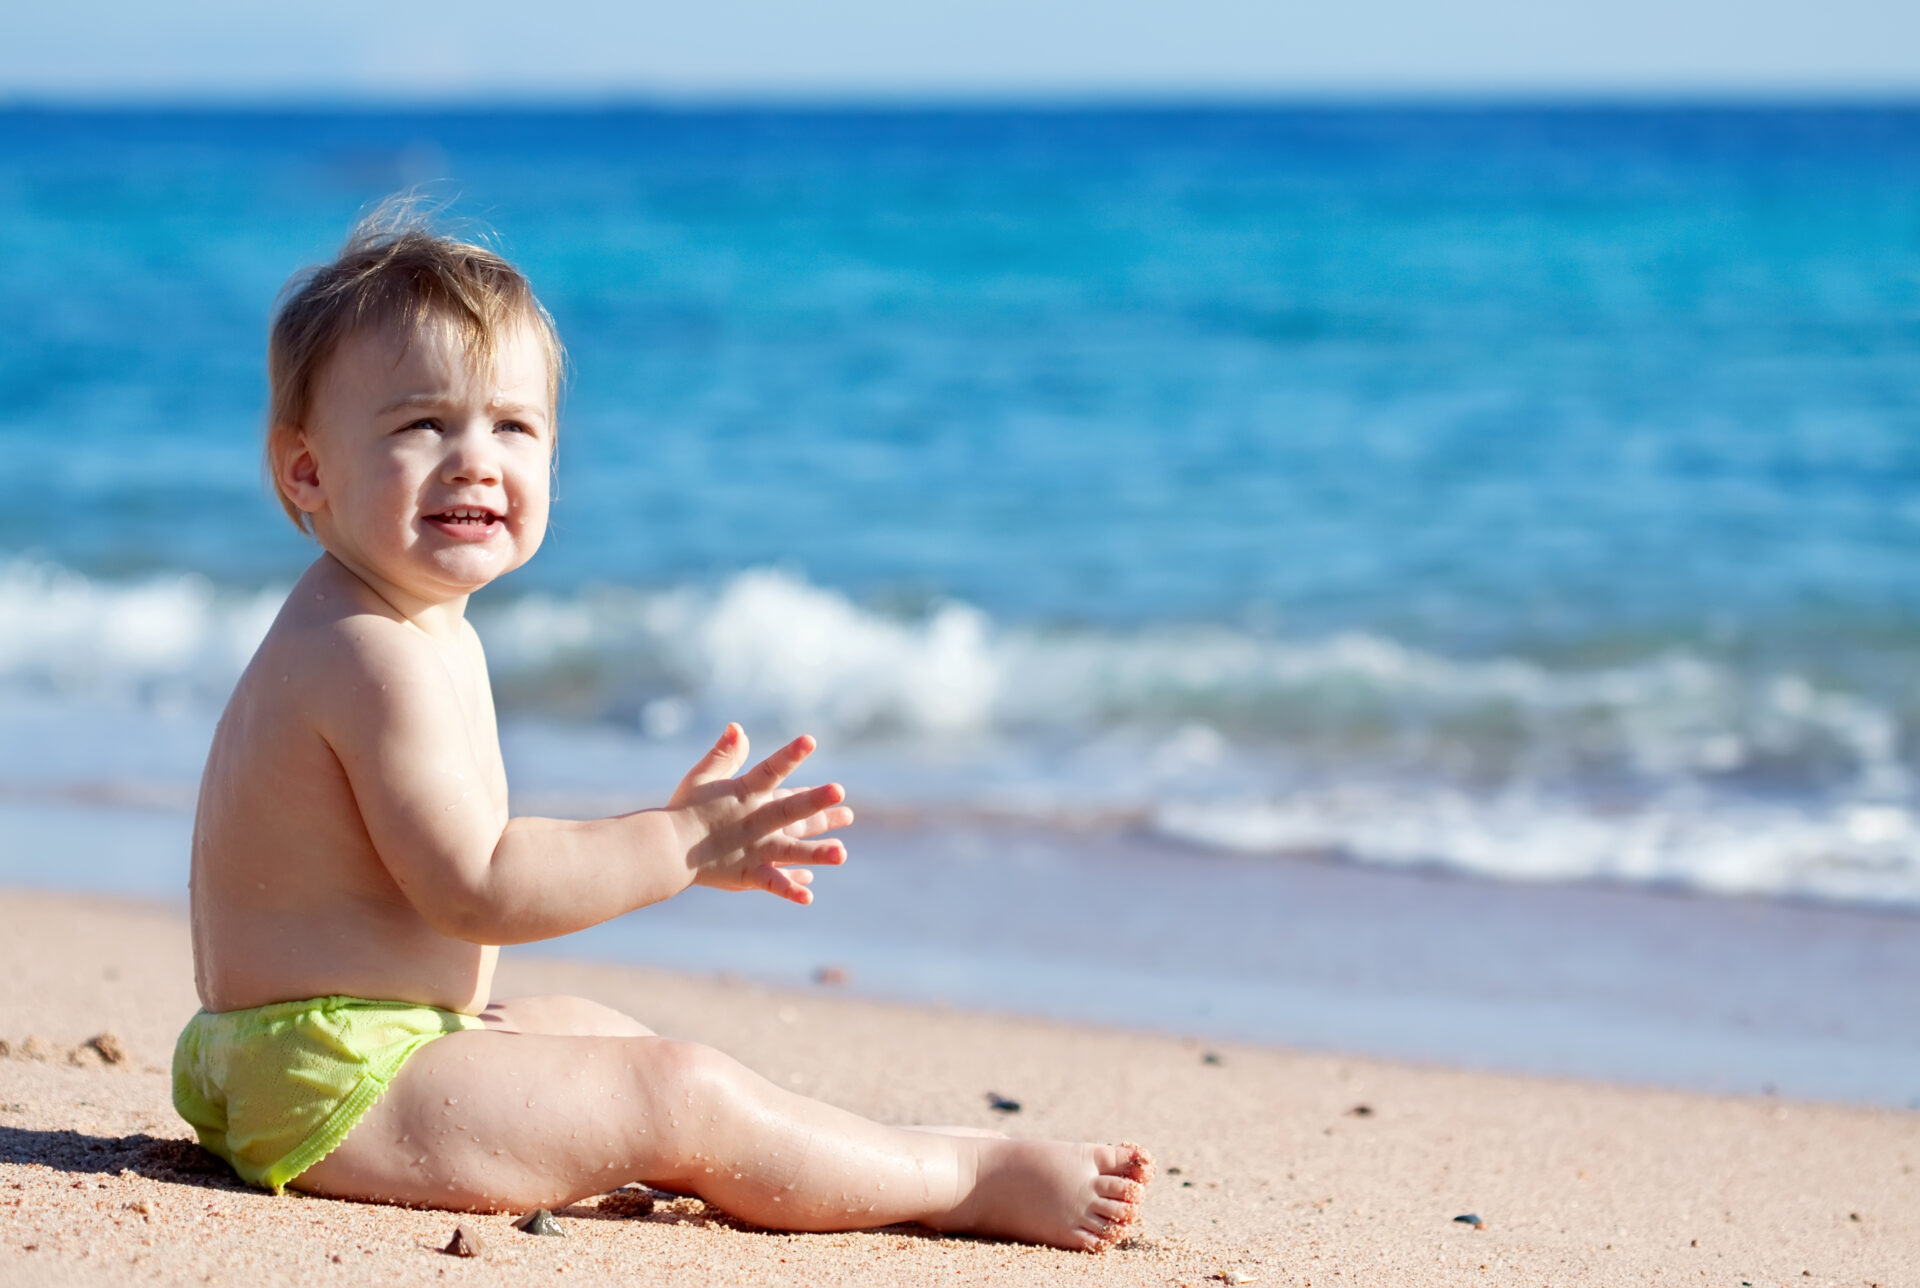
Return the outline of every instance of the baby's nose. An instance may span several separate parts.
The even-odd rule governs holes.
[[[444,474],[448,482],[490,484],[499,482],[500,470],[497,455],[491,449],[491,441],[471,442],[463,438],[453,444],[445,464]]]

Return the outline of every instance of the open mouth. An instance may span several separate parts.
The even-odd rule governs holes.
[[[426,516],[427,521],[443,529],[459,535],[484,535],[503,522],[503,516],[483,508],[461,507]]]

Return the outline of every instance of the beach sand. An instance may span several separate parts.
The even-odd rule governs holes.
[[[502,1217],[465,1217],[251,1192],[195,1147],[171,1108],[166,1070],[175,1033],[195,1007],[186,920],[178,908],[89,897],[0,891],[0,1041],[0,1283],[359,1283],[553,1282],[1139,1284],[1920,1284],[1920,1114],[1756,1098],[1729,1098],[1398,1065],[854,1000],[833,987],[786,993],[742,982],[521,956],[502,963],[500,993],[573,991],[627,1010],[664,1032],[716,1044],[774,1079],[881,1120],[992,1125],[1017,1135],[1139,1140],[1163,1165],[1135,1238],[1096,1257],[896,1228],[855,1235],[786,1235],[745,1228],[691,1200],[663,1201],[649,1217],[613,1217],[586,1203],[558,1214],[567,1238],[523,1236]],[[438,1251],[463,1221],[482,1234],[483,1256],[466,1261]],[[104,1032],[117,1038],[116,1063],[85,1043]],[[988,1092],[1020,1101],[1017,1114],[990,1109]]]

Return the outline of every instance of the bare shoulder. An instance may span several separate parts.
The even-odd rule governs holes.
[[[318,563],[296,585],[262,647],[259,660],[313,714],[316,725],[336,728],[403,702],[451,694],[455,688],[446,651],[411,623],[406,622],[346,574],[336,574]]]

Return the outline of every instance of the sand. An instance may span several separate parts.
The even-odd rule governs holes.
[[[660,1203],[648,1216],[616,1216],[587,1203],[558,1213],[564,1239],[519,1234],[505,1217],[466,1217],[251,1192],[198,1150],[171,1109],[166,1068],[175,1032],[195,1007],[185,917],[173,907],[0,890],[0,1042],[0,1283],[181,1283],[419,1283],[1356,1284],[1920,1284],[1920,1113],[1733,1098],[1398,1065],[869,1002],[845,996],[860,983],[787,993],[735,981],[521,956],[502,964],[501,993],[573,991],[627,1010],[664,1032],[717,1044],[774,1079],[882,1120],[992,1125],[1016,1134],[1142,1141],[1163,1164],[1135,1238],[1097,1256],[930,1234],[911,1226],[847,1235],[789,1235],[746,1228],[690,1199]],[[466,1260],[439,1252],[462,1222],[481,1235],[482,1255]],[[85,1043],[105,1032],[124,1050],[115,1064]],[[988,1093],[1019,1101],[1017,1114],[992,1110]]]

